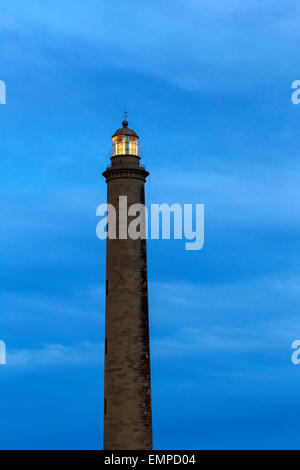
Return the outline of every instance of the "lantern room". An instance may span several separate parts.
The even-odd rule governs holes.
[[[113,136],[112,135],[113,151],[112,156],[123,155],[132,155],[137,156],[139,155],[138,150],[138,141],[139,137],[133,130],[128,128],[128,123],[126,119],[122,123],[123,127],[117,130]]]

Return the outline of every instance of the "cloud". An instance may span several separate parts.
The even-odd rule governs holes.
[[[28,292],[28,289],[13,289],[0,295],[1,314],[0,329],[0,337],[6,342],[9,351],[22,349],[27,350],[36,349],[45,344],[83,344],[87,343],[97,344],[103,342],[105,298],[103,286],[91,286],[87,288],[70,289],[62,288],[60,293],[54,293],[52,287],[40,289],[35,278],[30,280],[34,288],[30,290],[40,293]],[[55,281],[58,275],[54,275]]]
[[[298,318],[300,306],[300,299],[299,278],[296,276],[286,277],[280,278],[267,278],[216,285],[182,282],[150,284],[151,301],[150,310],[151,326],[153,333],[153,352],[156,359],[176,358],[188,357],[196,363],[204,361],[206,356],[210,354],[221,354],[225,356],[248,356],[248,361],[252,363],[251,357],[259,354],[263,357],[269,355],[273,357],[280,356],[288,361],[291,341],[296,338],[300,337],[300,328],[298,324]],[[222,364],[227,371],[226,362]],[[228,366],[233,363],[230,359]]]
[[[262,167],[250,170],[247,163],[247,169],[237,171],[232,168],[226,170],[221,168],[217,171],[207,171],[207,169],[195,169],[192,176],[189,172],[182,171],[179,178],[177,173],[166,169],[160,171],[157,179],[153,181],[155,197],[159,201],[159,197],[163,192],[171,202],[185,202],[204,203],[206,216],[209,221],[215,228],[221,224],[239,230],[246,228],[254,227],[263,231],[267,228],[286,230],[293,228],[299,231],[300,190],[298,182],[299,164],[291,162],[283,168]],[[165,176],[167,170],[168,174],[167,180]]]
[[[253,445],[268,435],[273,446],[282,442],[282,426],[293,430],[297,410],[299,370],[290,363],[291,341],[299,338],[299,277],[295,270],[298,259],[299,208],[298,161],[299,107],[290,104],[290,83],[297,78],[300,5],[291,1],[194,0],[113,2],[54,0],[45,5],[39,0],[3,0],[0,22],[2,77],[8,84],[8,104],[0,109],[4,116],[1,145],[4,169],[1,226],[2,254],[7,268],[2,282],[0,336],[7,343],[8,365],[0,371],[12,376],[2,384],[2,416],[6,416],[6,432],[2,436],[2,445],[31,447],[36,444],[56,446],[99,446],[99,402],[103,393],[102,374],[94,371],[103,368],[105,247],[95,236],[95,209],[105,198],[105,184],[100,172],[108,162],[111,132],[119,125],[125,95],[134,129],[140,131],[144,162],[152,173],[147,183],[147,201],[206,203],[206,244],[201,252],[189,254],[176,242],[149,241],[149,291],[154,410],[158,445],[185,446],[205,444],[206,428],[198,424],[205,422],[209,429],[208,447],[226,446],[232,445],[245,432],[240,446]],[[78,423],[78,435],[74,434],[74,415]],[[30,380],[23,380],[22,372],[31,373]],[[86,421],[88,414],[94,422],[94,429]],[[65,429],[62,425],[64,412],[68,416]],[[273,428],[280,430],[274,439]],[[187,430],[176,434],[173,429]]]
[[[100,365],[103,363],[102,356],[102,344],[96,344],[89,342],[84,342],[74,345],[68,346],[61,344],[49,344],[40,349],[16,349],[11,351],[7,347],[7,365],[8,371],[17,369],[20,372],[36,370],[41,368],[56,367],[83,367],[97,364]]]
[[[291,1],[281,1],[274,5],[274,1],[256,2],[219,1],[203,2],[176,0],[171,3],[133,1],[129,3],[121,0],[111,3],[100,3],[94,0],[90,0],[74,8],[73,3],[68,0],[51,2],[48,6],[46,14],[42,4],[32,0],[29,7],[13,1],[5,7],[3,23],[11,29],[16,21],[16,31],[32,28],[43,31],[44,43],[47,31],[49,36],[61,36],[62,40],[79,44],[72,60],[85,60],[89,55],[89,61],[94,65],[98,64],[150,74],[189,90],[209,90],[213,92],[224,90],[242,93],[247,89],[257,87],[260,82],[280,76],[289,66],[287,61],[296,60],[297,50],[295,39],[299,34],[299,6]],[[67,56],[72,59],[72,51],[70,47]],[[282,51],[285,51],[285,60],[282,61]],[[268,69],[268,79],[264,76]],[[64,20],[67,11],[68,21]],[[10,20],[13,15],[14,21]]]

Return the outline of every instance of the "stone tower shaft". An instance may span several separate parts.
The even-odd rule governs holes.
[[[146,239],[119,239],[119,196],[126,196],[128,207],[133,204],[145,204],[145,181],[149,173],[140,165],[140,158],[138,154],[138,135],[127,127],[127,121],[123,121],[123,127],[113,135],[113,153],[110,165],[103,174],[107,184],[107,202],[113,205],[116,211],[116,239],[107,239],[106,264],[106,306],[105,329],[105,373],[104,396],[104,450],[152,450],[152,430],[149,335]]]

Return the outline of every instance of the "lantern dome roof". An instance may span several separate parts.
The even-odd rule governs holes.
[[[139,138],[135,131],[129,128],[128,127],[128,122],[125,118],[125,120],[123,120],[122,125],[123,127],[119,129],[113,134],[112,138],[119,135],[132,136]]]

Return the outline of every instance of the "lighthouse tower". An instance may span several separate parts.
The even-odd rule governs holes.
[[[119,226],[119,215],[123,221],[125,214],[120,214],[119,197],[126,196],[128,208],[133,204],[145,204],[145,181],[149,174],[140,164],[138,144],[139,138],[135,132],[128,128],[128,121],[124,120],[121,128],[116,131],[112,137],[113,150],[110,165],[103,174],[107,184],[107,202],[115,207],[116,215],[116,238],[107,238],[106,269],[106,306],[105,329],[105,374],[104,397],[104,450],[152,450],[152,432],[150,364],[147,271],[147,263],[146,242],[144,238],[132,239],[124,234],[128,233],[128,226],[132,217],[127,217],[126,228]]]

